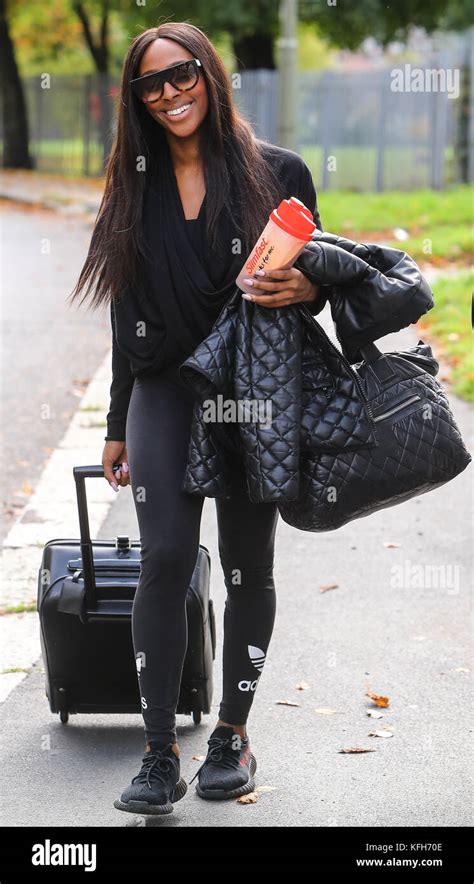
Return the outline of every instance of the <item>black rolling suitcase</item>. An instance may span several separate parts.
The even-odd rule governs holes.
[[[40,638],[46,678],[46,693],[52,713],[59,713],[61,722],[66,723],[70,713],[142,713],[137,672],[141,662],[135,660],[131,631],[131,611],[140,571],[140,543],[118,535],[115,540],[91,540],[90,535],[85,482],[85,477],[104,478],[102,465],[73,467],[78,503],[80,539],[52,539],[45,545],[38,577],[37,609],[40,622]],[[200,722],[202,713],[210,713],[213,689],[213,664],[216,641],[214,611],[209,595],[210,555],[206,547],[201,544],[186,599],[188,642],[182,676],[177,713],[192,714],[195,724]]]

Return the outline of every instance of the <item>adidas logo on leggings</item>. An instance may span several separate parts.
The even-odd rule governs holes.
[[[264,651],[257,647],[248,645],[248,651],[250,659],[255,668],[261,672],[265,663],[266,655]],[[259,675],[254,681],[247,680],[243,680],[238,683],[239,690],[244,691],[255,691],[260,677]]]

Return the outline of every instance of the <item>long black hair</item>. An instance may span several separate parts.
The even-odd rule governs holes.
[[[81,303],[94,291],[90,306],[94,307],[111,300],[120,298],[126,288],[135,286],[139,280],[140,261],[147,259],[142,223],[142,210],[147,174],[137,174],[137,159],[144,156],[147,171],[158,161],[164,133],[131,91],[128,81],[138,76],[141,58],[149,45],[159,37],[173,40],[201,60],[208,96],[209,110],[199,129],[199,144],[206,184],[205,219],[211,247],[216,246],[219,214],[231,204],[237,235],[241,240],[243,261],[267,222],[269,213],[281,200],[279,180],[258,147],[265,142],[256,137],[249,122],[239,114],[233,103],[232,88],[226,69],[212,44],[202,30],[186,22],[166,22],[145,31],[134,39],[124,60],[116,133],[105,175],[105,187],[94,227],[87,257],[76,284],[69,297],[72,302],[83,292]],[[244,217],[245,224],[238,223]]]

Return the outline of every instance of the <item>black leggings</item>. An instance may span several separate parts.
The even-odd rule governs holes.
[[[198,554],[201,516],[204,498],[181,490],[187,458],[194,397],[177,373],[177,362],[160,374],[135,380],[127,415],[126,436],[131,485],[141,539],[141,572],[132,611],[132,631],[146,738],[163,743],[176,742],[176,710],[187,643],[186,595]],[[235,483],[236,489],[229,499],[216,498],[219,555],[227,591],[224,614],[223,693],[218,717],[229,724],[245,724],[266,657],[275,619],[276,600],[273,576],[274,543],[278,513],[277,503],[250,503],[244,480]],[[237,460],[235,476],[243,469]]]

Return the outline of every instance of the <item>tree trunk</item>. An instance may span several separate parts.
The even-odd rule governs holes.
[[[110,4],[109,0],[102,0],[101,17],[100,27],[98,40],[94,40],[89,14],[80,0],[73,3],[73,8],[82,25],[85,42],[93,58],[97,73],[97,85],[100,104],[100,114],[99,133],[103,150],[103,170],[105,170],[113,142],[112,123],[113,122],[112,103],[109,93],[110,88],[109,65],[109,16]]]
[[[455,150],[457,158],[459,182],[470,184],[469,154],[470,147],[469,142],[471,91],[473,87],[471,76],[472,69],[470,65],[465,64],[460,67],[461,95],[458,110],[458,116],[456,146]]]
[[[34,162],[29,152],[28,133],[28,125],[25,98],[6,17],[5,2],[0,0],[0,70],[3,123],[3,149],[2,166],[6,168],[33,168]]]
[[[233,40],[233,48],[238,68],[239,71],[256,69],[260,68],[275,69],[275,64],[273,48],[273,37],[269,34],[257,34],[246,35]]]

